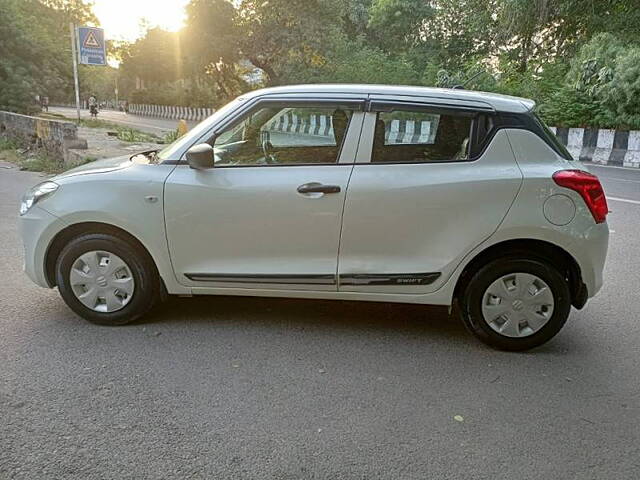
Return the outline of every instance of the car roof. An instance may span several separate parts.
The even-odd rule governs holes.
[[[529,99],[492,93],[459,89],[451,89],[413,86],[362,84],[306,84],[302,85],[291,85],[274,87],[257,90],[248,93],[242,96],[248,98],[259,96],[291,94],[328,94],[380,96],[388,97],[393,100],[399,100],[403,97],[419,97],[444,104],[451,103],[473,106],[489,106],[492,110],[505,112],[524,113],[532,110],[535,106],[535,102]]]

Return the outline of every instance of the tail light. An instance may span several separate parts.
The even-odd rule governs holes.
[[[598,178],[594,175],[584,171],[578,170],[562,170],[554,173],[553,176],[555,183],[562,187],[568,188],[575,191],[580,194],[591,213],[596,223],[601,223],[605,221],[608,211],[608,207],[604,191]]]

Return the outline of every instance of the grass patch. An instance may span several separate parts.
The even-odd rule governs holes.
[[[16,142],[11,139],[4,137],[0,137],[0,151],[13,150],[17,149],[18,146]]]
[[[162,144],[163,143],[168,144],[172,143],[181,137],[181,136],[177,129],[168,132],[164,135]]]
[[[44,112],[37,115],[38,117],[57,120],[69,120],[65,115],[57,113],[49,112]]]
[[[115,130],[122,127],[116,123],[98,119],[81,119],[79,125],[89,128],[95,128]]]
[[[3,161],[14,164],[19,164],[20,158],[19,154],[18,154],[17,150],[13,149],[0,149],[0,161]]]
[[[19,149],[19,145],[11,139],[4,137],[0,137],[0,161],[5,161],[17,165],[21,170],[50,173],[59,173],[65,170],[65,166],[61,162],[49,157],[43,152],[38,152],[33,155],[26,155]]]
[[[136,129],[125,127],[117,127],[117,138],[122,141],[135,143],[139,142],[154,143],[158,143],[162,141],[155,135],[142,132]]]
[[[0,160],[15,164],[22,170],[36,172],[41,172],[55,174],[63,172],[65,169],[64,165],[60,162],[42,153],[38,153],[32,156],[26,156],[15,149],[0,150]]]
[[[42,172],[55,174],[63,172],[65,170],[65,166],[60,162],[42,153],[37,153],[36,155],[27,157],[18,155],[19,159],[17,163],[21,170],[36,172]]]
[[[82,119],[79,125],[90,128],[97,128],[111,130],[117,132],[116,136],[119,140],[127,142],[136,143],[144,142],[145,143],[163,143],[164,140],[153,134],[147,133],[134,128],[122,126],[122,125],[107,121],[98,119]]]

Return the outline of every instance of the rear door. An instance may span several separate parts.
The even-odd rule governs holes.
[[[344,212],[338,271],[340,291],[419,294],[435,291],[446,281],[465,255],[494,232],[506,214],[523,180],[504,131],[492,129],[493,113],[459,105],[441,106],[393,101],[381,98],[371,101],[371,111],[366,113],[356,165],[351,176]]]

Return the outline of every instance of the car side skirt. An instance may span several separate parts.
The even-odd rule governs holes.
[[[385,285],[429,285],[442,276],[440,272],[424,273],[380,274],[343,274],[338,277],[330,274],[305,274],[301,275],[283,274],[274,274],[270,275],[260,274],[230,274],[188,273],[184,275],[191,281],[204,282],[268,284],[293,285],[297,284],[312,285],[337,285],[339,280],[339,285],[370,285],[374,286]]]

